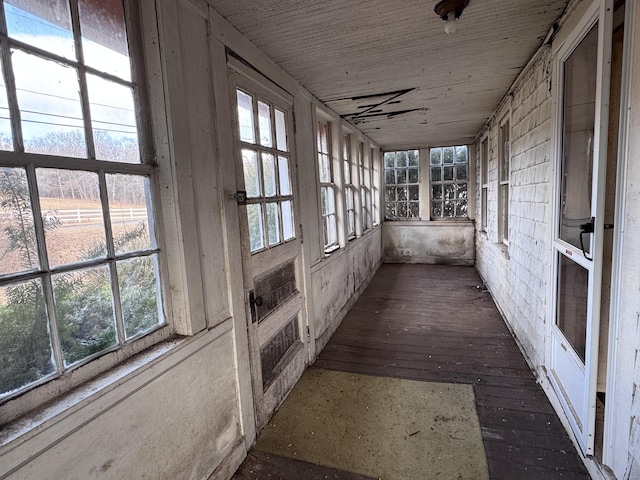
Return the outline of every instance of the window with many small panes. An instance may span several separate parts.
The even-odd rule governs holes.
[[[419,154],[418,150],[384,152],[385,202],[385,219],[389,220],[406,219],[419,219]]]
[[[355,188],[352,179],[352,168],[350,150],[350,135],[343,135],[342,142],[343,183],[344,183],[345,208],[346,212],[346,233],[349,240],[353,239],[356,235],[354,201],[355,203]]]
[[[330,124],[323,122],[317,122],[317,158],[319,174],[321,211],[323,230],[324,248],[327,253],[335,249],[338,245],[335,188],[330,150]]]
[[[291,155],[287,135],[287,115],[283,110],[240,89],[236,89],[238,118],[246,198],[246,209],[251,253],[255,253],[275,246],[295,238],[292,179],[291,174]]]
[[[435,218],[468,218],[468,151],[467,146],[449,146],[449,147],[430,148],[430,160],[431,216]]]

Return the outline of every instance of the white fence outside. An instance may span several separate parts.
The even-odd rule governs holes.
[[[59,210],[43,212],[44,218],[48,220],[58,220],[62,225],[75,224],[82,224],[101,223],[103,219],[102,210],[98,209],[70,209],[68,210]],[[119,208],[115,209],[110,209],[110,215],[112,222],[142,221],[147,220],[147,212],[146,208]]]
[[[103,219],[102,210],[98,209],[63,209],[61,210],[51,210],[43,211],[43,216],[45,220],[50,221],[58,220],[63,226],[73,224],[87,224],[102,223]],[[110,216],[113,223],[137,221],[144,221],[148,219],[147,208],[114,208],[110,210]],[[14,211],[0,211],[0,224],[3,218],[13,219],[18,217],[18,213]]]

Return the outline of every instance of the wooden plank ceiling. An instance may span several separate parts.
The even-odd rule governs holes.
[[[444,22],[433,12],[436,0],[207,0],[213,7],[273,60],[317,97],[339,114],[356,125],[385,149],[436,146],[470,143],[486,121],[567,5],[568,0],[471,0],[460,19],[458,31],[451,36],[444,33]]]

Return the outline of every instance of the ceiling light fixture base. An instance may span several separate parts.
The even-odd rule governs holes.
[[[436,4],[434,9],[435,13],[442,19],[446,21],[458,19],[461,15],[463,10],[468,6],[470,0],[443,0]],[[448,19],[449,15],[453,13],[454,15],[455,19]]]

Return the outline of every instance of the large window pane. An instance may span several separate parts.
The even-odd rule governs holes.
[[[264,248],[264,229],[262,211],[262,204],[250,204],[246,206],[247,210],[247,214],[249,234],[250,246],[251,252],[254,252]]]
[[[39,265],[36,243],[32,209],[28,188],[27,177],[25,170],[21,168],[1,167],[0,172],[0,275],[20,272],[37,269]]]
[[[419,184],[419,154],[418,150],[408,150],[410,151],[387,152],[384,154],[385,170],[385,203],[386,201],[385,215],[387,219],[419,218],[419,205],[411,206],[406,202],[418,200]],[[375,214],[377,208],[374,204],[373,209]],[[396,205],[389,205],[394,201]],[[375,155],[372,150],[372,157]],[[394,217],[389,216],[393,213]]]
[[[430,153],[431,161],[431,189],[432,209],[431,213],[432,217],[468,217],[468,212],[466,198],[466,192],[468,176],[468,152],[466,146],[457,146],[453,147],[444,147],[431,149]]]
[[[51,342],[47,319],[44,297],[41,283],[39,278],[25,282],[17,283],[6,286],[0,287],[0,397],[9,392],[16,390],[33,383],[55,373],[56,369],[53,360]]]
[[[264,185],[264,195],[267,197],[274,197],[277,193],[277,183],[275,167],[275,159],[272,154],[262,153],[262,162]]]
[[[385,170],[385,184],[390,185],[396,184],[396,177],[394,168],[390,168]]]
[[[419,167],[419,152],[416,150],[411,150],[407,152],[408,156],[409,166]]]
[[[237,100],[240,137],[241,141],[252,143],[255,143],[255,138],[253,110],[253,98],[249,95],[237,89]]]
[[[581,249],[580,225],[589,222],[592,216],[591,212],[593,151],[593,140],[595,120],[598,32],[598,27],[595,25],[565,63],[564,68],[564,95],[562,132],[563,138],[562,145],[560,215],[559,238]],[[582,238],[584,250],[588,254],[590,250],[590,234],[583,234]]]
[[[271,246],[280,243],[280,220],[278,207],[278,203],[266,203],[267,223],[267,228],[269,244]]]
[[[440,165],[442,162],[442,149],[440,148],[434,148],[430,150],[430,161],[432,165]]]
[[[258,115],[259,125],[260,143],[262,146],[271,147],[273,146],[271,126],[270,108],[268,104],[258,101]]]
[[[131,166],[116,168],[117,162],[140,164],[137,90],[144,91],[146,86],[132,80],[126,25],[136,26],[138,22],[126,20],[123,0],[4,0],[5,28],[4,68],[0,69],[0,150],[14,150],[13,132],[22,134],[24,151],[11,154],[12,167],[0,165],[0,276],[5,280],[0,289],[0,396],[11,396],[42,379],[51,378],[100,354],[120,347],[126,339],[143,333],[163,322],[158,279],[158,253],[154,230],[149,178],[143,175],[156,172]],[[141,349],[142,345],[123,351],[123,359]],[[11,83],[3,74],[12,72]],[[137,5],[130,5],[137,18]],[[68,388],[65,379],[60,388]]]
[[[292,195],[292,191],[291,178],[289,168],[289,161],[287,157],[280,156],[278,159],[279,179],[280,193],[282,196]]]
[[[396,153],[396,167],[404,167],[408,166],[408,152],[404,151],[401,151]]]
[[[336,220],[335,215],[331,215],[326,218],[326,245],[332,245],[336,243],[337,239]]]
[[[288,151],[286,124],[285,115],[281,110],[275,109],[275,115],[276,137],[277,149],[281,151]]]
[[[87,80],[96,157],[97,159],[117,162],[140,163],[137,128],[133,96],[133,92],[131,88],[113,83],[93,75],[87,75]]]
[[[292,201],[285,201],[281,203],[282,212],[283,232],[283,240],[286,241],[291,239],[295,237],[294,220],[293,216]]]
[[[86,144],[84,134],[84,125],[80,102],[78,76],[75,69],[17,50],[12,50],[12,60],[16,82],[18,103],[20,108],[25,148],[26,152],[49,154],[83,158],[87,156]]]
[[[7,28],[10,37],[41,49],[72,60],[76,60],[74,41],[72,31],[71,18],[68,0],[29,1],[7,0],[4,5]]]
[[[4,75],[4,72],[0,68],[0,150],[13,150],[13,137],[10,120],[10,116],[6,86]],[[2,57],[0,54],[0,61]]]
[[[419,216],[419,204],[415,202],[410,202],[408,205],[409,211],[408,213],[409,217],[414,218]]]
[[[94,0],[79,0],[78,4],[80,19],[82,27],[82,42],[84,58],[86,64],[99,70],[119,77],[126,80],[131,80],[131,74],[125,21],[122,0],[102,0],[98,3]]]
[[[127,339],[148,331],[162,322],[162,317],[159,286],[158,282],[159,276],[156,256],[142,257],[117,262],[117,271],[125,333]]]
[[[466,164],[468,160],[467,157],[467,147],[465,146],[457,146],[459,147],[455,147],[456,161],[456,163],[461,163]]]
[[[257,153],[254,150],[242,149],[243,169],[246,193],[249,198],[259,197],[261,190],[260,179],[258,169]]]
[[[443,148],[443,161],[445,164],[449,164],[454,163],[454,148],[452,147],[447,147]]]
[[[65,366],[69,366],[81,361],[86,358],[117,345],[117,335],[116,330],[109,270],[106,266],[94,268],[56,275],[52,277],[53,284],[57,324],[62,348]]]
[[[588,271],[558,252],[558,282],[557,286],[558,300],[556,323],[578,355],[584,363],[585,355],[588,297]]]
[[[106,175],[107,190],[109,198],[109,212],[112,229],[115,253],[120,254],[146,250],[155,248],[155,237],[150,228],[151,211],[149,211],[149,180],[145,177],[133,175],[118,174],[112,175]]]
[[[391,186],[389,187],[385,187],[385,201],[388,202],[392,202],[396,201],[396,187]]]
[[[105,257],[106,252],[104,220],[99,191],[98,175],[90,172],[55,169],[37,169],[36,174],[40,196],[40,202],[45,230],[45,234],[49,263],[52,267]]]

